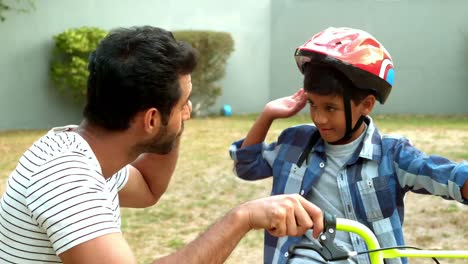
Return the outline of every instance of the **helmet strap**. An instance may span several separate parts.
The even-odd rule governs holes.
[[[349,93],[349,92],[346,88],[343,93],[343,98],[345,114],[346,130],[345,135],[340,139],[332,143],[337,143],[348,140],[352,137],[353,133],[359,129],[365,119],[365,116],[361,115],[356,123],[354,127],[352,127],[352,118],[351,103],[351,99]]]

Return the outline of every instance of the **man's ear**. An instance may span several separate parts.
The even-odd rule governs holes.
[[[159,111],[155,108],[150,108],[146,110],[145,111],[143,116],[144,124],[144,130],[148,133],[152,134],[156,131],[158,131],[162,123],[161,122],[161,115]]]
[[[372,111],[376,101],[376,99],[374,95],[367,95],[369,96],[365,97],[361,103],[361,115],[365,115],[363,116],[370,114]]]

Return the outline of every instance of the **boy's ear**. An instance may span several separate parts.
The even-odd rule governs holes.
[[[374,95],[368,95],[368,96],[364,98],[364,99],[361,103],[361,114],[365,116],[366,115],[370,114],[372,111],[376,101],[376,99]]]
[[[155,132],[159,131],[159,129],[161,125],[161,115],[159,111],[155,108],[150,108],[146,110],[145,111],[143,117],[144,129],[146,133],[152,134]]]

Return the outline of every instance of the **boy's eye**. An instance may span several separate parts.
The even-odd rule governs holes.
[[[334,112],[336,109],[333,107],[327,107],[327,111],[330,112]]]
[[[318,107],[316,105],[311,102],[309,102],[309,106],[311,109],[315,109]]]

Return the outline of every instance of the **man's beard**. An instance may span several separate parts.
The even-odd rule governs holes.
[[[137,148],[139,149],[141,153],[150,153],[164,155],[170,153],[177,143],[183,132],[184,128],[184,124],[182,121],[180,132],[176,134],[168,131],[168,126],[162,126],[155,137],[146,142],[139,144]]]

